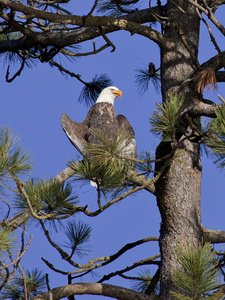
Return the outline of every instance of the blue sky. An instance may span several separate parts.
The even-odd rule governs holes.
[[[77,80],[62,75],[57,69],[51,68],[45,64],[38,63],[36,67],[24,71],[22,75],[9,84],[5,82],[3,70],[0,75],[1,95],[1,103],[0,118],[2,126],[8,126],[21,136],[21,141],[31,154],[34,164],[31,176],[37,178],[55,176],[66,167],[68,160],[77,158],[78,152],[70,143],[61,128],[60,121],[61,112],[65,112],[74,120],[78,122],[84,119],[89,108],[83,104],[77,102],[82,86]],[[116,46],[116,51],[111,53],[109,48],[97,55],[82,58],[72,63],[66,60],[62,63],[72,72],[82,74],[82,79],[89,82],[96,74],[107,73],[117,87],[121,89],[123,93],[122,98],[116,100],[115,105],[116,113],[125,115],[135,130],[138,150],[139,153],[146,150],[153,154],[159,140],[150,133],[149,115],[155,110],[155,104],[161,100],[160,95],[155,92],[154,88],[150,83],[148,92],[141,97],[138,93],[135,83],[135,69],[147,66],[150,61],[159,67],[159,47],[147,39],[136,35],[132,36],[126,32],[119,32],[108,36]],[[79,214],[77,219],[81,219],[93,227],[93,232],[90,244],[91,251],[86,260],[113,254],[126,244],[148,236],[159,236],[160,219],[155,199],[151,194],[143,191],[110,208],[99,216],[95,218],[89,218]],[[224,211],[225,207],[223,190],[224,176],[212,163],[209,159],[203,156],[202,212],[202,221],[204,226],[209,228],[225,230],[224,221]],[[63,268],[62,258],[53,250],[46,250],[47,243],[39,228],[35,228],[31,226],[27,229],[28,235],[34,231],[34,238],[22,262],[24,268],[32,268],[37,267],[50,274],[50,287],[63,285],[67,283],[67,279],[48,270],[39,257],[43,257],[54,263],[57,268]],[[108,273],[119,268],[123,268],[139,260],[158,253],[158,247],[156,241],[140,247],[136,250],[129,251],[128,255],[124,255],[114,264],[105,271],[105,269],[99,270],[99,274]],[[81,206],[88,204],[90,210],[97,209],[96,195],[95,188],[85,184],[81,189],[77,183],[73,183],[74,190],[78,193]],[[201,39],[200,63],[216,54],[214,47],[210,43],[209,38],[204,29],[201,29],[204,35]],[[225,89],[220,83],[218,91],[209,93],[206,97],[218,103],[217,92],[225,98]],[[88,1],[82,1],[79,11],[75,8],[73,14],[89,12]],[[52,231],[55,240],[62,244],[65,238],[61,231],[56,234]],[[92,296],[76,296],[76,299],[102,299],[102,297]],[[120,278],[115,278],[108,283],[125,284],[124,280]],[[84,44],[84,50],[92,49],[91,41]],[[88,276],[84,281],[96,280],[100,277]],[[101,38],[96,40],[96,47],[101,46],[103,42]],[[223,43],[219,35],[219,43]],[[224,246],[218,247],[224,250]],[[136,276],[136,272],[130,274]],[[126,287],[130,286],[129,281]]]

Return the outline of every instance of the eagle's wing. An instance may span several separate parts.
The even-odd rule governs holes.
[[[117,115],[116,119],[118,124],[119,132],[126,134],[128,137],[127,141],[125,138],[124,143],[124,144],[121,151],[121,156],[127,157],[136,158],[136,145],[135,134],[133,129],[126,117],[122,115]]]
[[[85,139],[86,135],[87,135],[88,129],[86,122],[78,123],[75,122],[68,117],[66,113],[63,113],[61,117],[61,124],[64,131],[71,142],[82,155],[84,153],[84,149],[87,142]]]

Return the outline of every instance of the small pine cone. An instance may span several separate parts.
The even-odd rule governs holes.
[[[152,62],[150,63],[149,64],[149,74],[151,78],[155,73],[156,69],[155,70],[155,66]]]

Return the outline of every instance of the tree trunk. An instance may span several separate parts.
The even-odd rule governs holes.
[[[169,165],[160,179],[156,184],[157,203],[161,214],[162,220],[160,235],[160,247],[162,258],[160,271],[161,289],[161,295],[162,299],[169,299],[170,292],[173,288],[171,277],[174,269],[180,267],[177,258],[177,250],[179,245],[186,244],[197,246],[201,245],[202,241],[201,216],[200,204],[201,188],[201,167],[199,145],[195,143],[185,140],[177,150]],[[168,93],[178,93],[184,97],[185,107],[189,107],[198,101],[197,95],[194,89],[188,84],[182,89],[182,83],[193,75],[197,70],[198,65],[197,60],[199,36],[199,17],[195,9],[185,2],[181,8],[187,13],[182,13],[180,9],[172,4],[172,2],[168,2],[168,12],[169,22],[166,30],[165,35],[170,37],[176,45],[175,49],[166,50],[162,49],[161,54],[161,70],[162,90],[163,102],[168,98]],[[170,143],[161,142],[156,151],[157,159],[172,151]],[[161,163],[156,165],[156,172],[160,167]]]

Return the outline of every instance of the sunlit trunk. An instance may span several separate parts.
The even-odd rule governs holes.
[[[178,245],[188,243],[195,246],[201,245],[202,240],[200,200],[201,194],[201,167],[199,145],[195,143],[185,140],[176,151],[174,156],[168,167],[156,185],[158,206],[161,214],[162,220],[160,235],[160,244],[162,259],[160,274],[162,299],[169,299],[170,292],[173,288],[171,277],[174,269],[180,267],[177,258]],[[180,8],[174,6],[169,1],[168,8],[169,21],[165,34],[173,40],[176,46],[172,49],[168,50],[161,49],[161,70],[162,90],[163,102],[168,97],[168,93],[180,93],[184,98],[186,108],[194,103],[196,99],[196,91],[188,85],[182,86],[182,83],[193,75],[197,70],[197,60],[199,36],[199,18],[195,8],[188,6],[187,2]],[[158,159],[171,151],[171,147],[170,143],[161,143],[157,149],[156,154]],[[156,165],[156,170],[160,168],[161,163]],[[184,14],[181,10],[185,10]],[[169,24],[175,25],[171,27]]]

